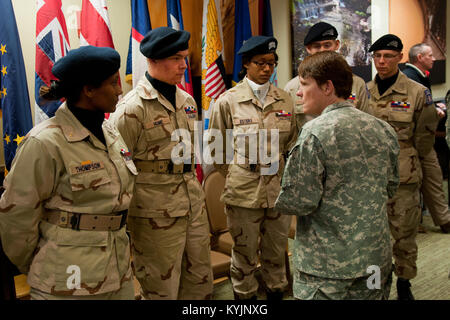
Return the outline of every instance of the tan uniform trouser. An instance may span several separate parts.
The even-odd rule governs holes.
[[[291,221],[291,216],[278,214],[271,209],[252,209],[226,205],[226,210],[228,226],[234,241],[232,249],[232,259],[230,273],[234,292],[238,295],[240,299],[246,299],[256,295],[258,288],[258,283],[254,273],[257,269],[258,261],[258,254],[261,267],[261,272],[263,280],[269,291],[285,290],[288,284],[286,276],[285,259],[285,251],[287,247],[287,243],[288,233]]]
[[[212,299],[213,279],[210,256],[209,224],[207,218],[206,212],[203,208],[200,214],[174,218],[143,218],[129,217],[128,222],[131,238],[133,259],[135,274],[141,286],[141,294],[144,299],[159,300],[191,300]]]
[[[117,291],[114,291],[101,294],[93,295],[83,295],[79,296],[75,295],[69,296],[62,296],[49,294],[34,288],[30,288],[30,294],[31,300],[135,300],[135,296],[133,280],[122,283],[122,287]]]
[[[417,273],[417,269],[416,262],[418,253],[418,249],[416,241],[416,237],[421,215],[419,184],[401,184],[393,198],[388,200],[388,216],[391,233],[394,239],[393,251],[393,255],[395,262],[395,274],[399,277],[407,279],[411,279],[415,277]]]
[[[423,176],[421,191],[424,202],[432,218],[435,225],[438,226],[443,225],[450,222],[450,215],[445,195],[443,189],[443,175],[438,161],[436,152],[433,148],[430,153],[423,158],[420,158]]]

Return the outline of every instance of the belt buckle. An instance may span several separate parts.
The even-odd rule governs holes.
[[[167,172],[169,173],[173,173],[174,165],[174,164],[170,159],[169,162],[167,165]]]
[[[68,225],[69,221],[68,216],[68,212],[61,211],[59,214],[58,226],[62,227],[66,227]]]
[[[123,210],[122,212],[121,210],[122,219],[121,217],[120,228],[122,228],[127,222],[127,220],[128,210]]]
[[[71,229],[76,230],[80,230],[80,226],[81,214],[77,213],[72,213],[72,216],[70,220],[71,228]]]

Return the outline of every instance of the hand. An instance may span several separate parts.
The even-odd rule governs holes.
[[[441,103],[439,103],[435,104],[439,107],[436,108],[437,113],[439,117],[440,118],[444,118],[445,116],[445,111],[443,111],[447,109],[445,109],[445,105]],[[443,108],[439,105],[443,105],[444,109],[441,109]]]

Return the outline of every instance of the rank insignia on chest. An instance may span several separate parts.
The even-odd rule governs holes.
[[[102,169],[104,168],[104,164],[100,161],[99,162],[95,162],[88,160],[90,161],[82,161],[80,165],[73,167],[71,167],[71,172],[73,175],[96,170]]]
[[[121,149],[120,153],[126,161],[128,161],[132,160],[131,154],[132,153],[124,149]]]
[[[391,104],[391,108],[392,106],[393,110],[400,111],[405,111],[410,108],[410,103],[408,102],[396,101],[392,101]]]
[[[195,118],[197,113],[197,110],[195,106],[186,106],[188,107],[184,107],[185,112],[188,117],[191,118]]]
[[[276,117],[281,117],[283,118],[290,117],[293,115],[289,112],[286,112],[282,110],[279,111],[275,113]]]
[[[355,101],[356,99],[356,95],[352,93],[348,98],[350,100]]]

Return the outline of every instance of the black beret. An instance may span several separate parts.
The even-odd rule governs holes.
[[[309,30],[304,40],[304,44],[305,46],[309,44],[317,41],[330,40],[334,40],[337,38],[338,34],[337,29],[333,26],[332,25],[325,22],[319,22],[312,26]]]
[[[118,52],[112,48],[106,47],[82,46],[77,49],[70,50],[67,55],[56,61],[52,69],[52,74],[60,80],[60,81],[73,83],[100,82],[111,76],[119,70],[120,66],[120,56]]]
[[[274,37],[262,36],[254,36],[243,42],[242,46],[238,52],[239,55],[246,54],[252,55],[252,56],[260,54],[275,53],[277,46],[277,41]]]
[[[386,34],[373,43],[371,47],[369,48],[369,52],[380,50],[389,50],[402,51],[403,47],[403,45],[401,39],[395,35],[391,34]]]
[[[140,45],[140,50],[144,56],[148,58],[155,59],[161,59],[166,58],[175,54],[180,51],[188,49],[188,43],[190,38],[190,34],[188,31],[180,30],[178,31],[172,28],[168,27],[158,27],[148,32],[145,36]]]

